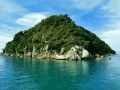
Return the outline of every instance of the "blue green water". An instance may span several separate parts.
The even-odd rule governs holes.
[[[120,56],[118,55],[114,56],[112,56],[112,60],[106,60],[94,61],[96,60],[77,62],[72,61],[52,60],[36,60],[28,59],[16,58],[10,57],[0,56],[0,90],[120,90]]]

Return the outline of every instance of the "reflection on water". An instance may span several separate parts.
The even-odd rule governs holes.
[[[120,69],[120,56],[114,56],[113,55],[112,60],[107,60],[95,61],[95,60],[76,62],[72,61],[52,60],[40,60],[34,59],[36,60],[29,59],[17,58],[0,56],[0,84],[1,90],[91,90],[98,90],[102,89],[103,90],[107,90],[111,89],[112,90],[119,90],[120,88]]]

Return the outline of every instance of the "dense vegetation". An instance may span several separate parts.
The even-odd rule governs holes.
[[[46,46],[44,45],[49,45],[49,51],[53,52],[51,51],[55,50],[59,53],[62,47],[66,48],[65,49],[65,52],[69,50],[72,46],[76,44],[76,45],[80,45],[85,47],[92,55],[98,54],[102,55],[111,53],[114,54],[115,54],[115,51],[111,49],[108,45],[94,34],[87,30],[82,27],[76,25],[68,16],[69,15],[53,15],[48,18],[43,20],[35,26],[29,30],[21,31],[15,35],[14,39],[10,42],[7,43],[6,46],[3,51],[5,53],[11,54],[15,53],[24,54],[24,50],[26,47],[27,52],[32,52],[33,48],[34,45],[37,48],[38,52],[40,48]]]

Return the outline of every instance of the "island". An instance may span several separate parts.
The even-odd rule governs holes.
[[[27,57],[43,59],[55,59],[72,60],[76,60],[89,59],[93,58],[94,59],[102,57],[109,54],[113,54],[117,53],[113,50],[103,41],[93,33],[80,26],[76,25],[74,21],[66,14],[64,15],[53,15],[45,19],[44,19],[39,23],[33,27],[28,30],[18,32],[14,37],[13,40],[7,43],[5,48],[3,50],[3,54],[8,56]]]

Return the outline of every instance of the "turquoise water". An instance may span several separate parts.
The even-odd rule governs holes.
[[[120,90],[120,56],[118,55],[114,56],[112,56],[112,60],[108,60],[94,61],[96,60],[88,61],[76,62],[72,61],[52,60],[34,60],[28,59],[16,58],[10,57],[0,56],[0,90]]]

